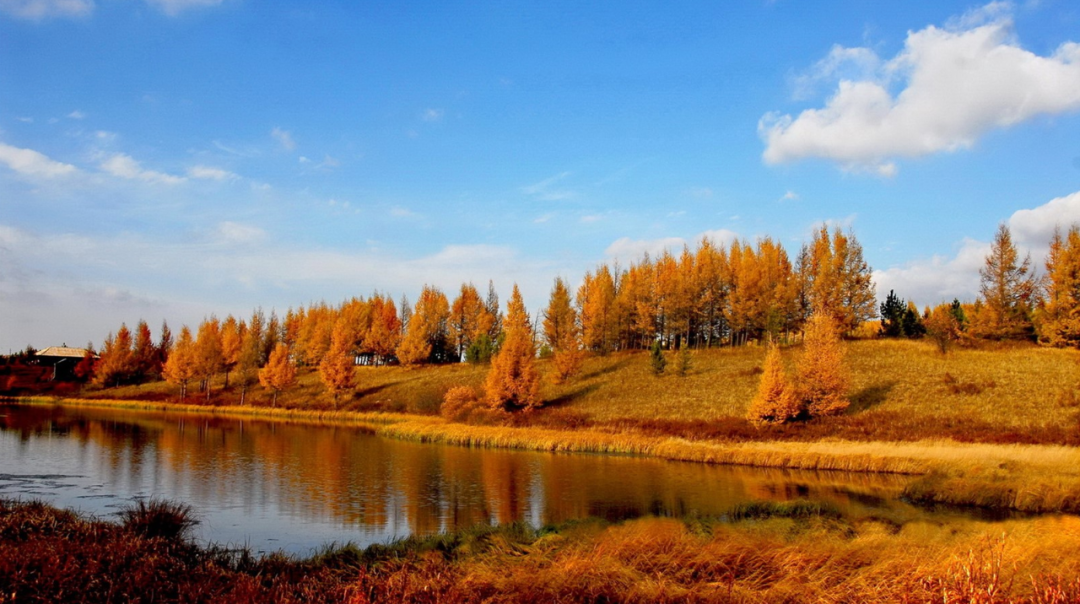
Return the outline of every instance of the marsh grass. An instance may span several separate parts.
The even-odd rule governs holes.
[[[474,527],[454,533],[407,539],[366,548],[329,546],[308,559],[197,547],[187,542],[148,538],[119,526],[41,505],[0,499],[0,602],[441,602],[754,602],[1063,603],[1080,601],[1080,518],[1043,517],[994,523],[977,521],[885,521],[872,517],[845,517],[828,508],[805,502],[742,505],[716,518],[646,518],[615,524],[590,519],[537,529],[520,523]]]

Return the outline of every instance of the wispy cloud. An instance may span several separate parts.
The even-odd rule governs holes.
[[[146,0],[147,3],[156,7],[167,15],[171,16],[175,16],[192,9],[211,7],[222,4],[224,0]]]
[[[39,152],[29,149],[20,148],[0,143],[0,162],[12,170],[21,174],[34,177],[53,178],[71,175],[79,170],[73,165],[56,161]]]
[[[436,108],[428,108],[421,114],[421,119],[426,122],[436,122],[441,121],[444,115],[444,110]]]
[[[800,195],[794,191],[789,190],[784,193],[780,198],[780,202],[789,201],[797,201],[800,199]]]
[[[520,188],[521,192],[542,201],[557,201],[569,199],[577,196],[576,192],[572,190],[556,188],[555,185],[569,177],[572,173],[568,171],[564,171],[533,184],[527,185]]]
[[[86,115],[83,111],[75,110],[71,112],[65,117],[76,120],[80,120],[85,119]]]
[[[90,0],[0,0],[0,11],[17,18],[37,21],[50,18],[68,18],[88,16],[94,10],[94,2]]]
[[[209,166],[197,165],[188,169],[188,177],[196,179],[222,181],[233,180],[239,178],[237,174],[223,169]]]
[[[140,181],[155,184],[176,185],[184,182],[185,178],[156,171],[142,168],[141,164],[130,156],[118,152],[100,163],[101,170],[121,178]]]
[[[280,144],[283,149],[291,151],[296,149],[296,144],[290,132],[279,127],[274,127],[271,131],[271,136]]]

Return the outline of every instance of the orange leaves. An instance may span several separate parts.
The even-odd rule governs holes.
[[[788,378],[784,369],[779,348],[773,344],[767,353],[758,390],[747,414],[748,419],[757,423],[790,421],[802,417],[818,417],[842,414],[850,404],[847,398],[850,377],[844,362],[844,351],[837,326],[831,317],[823,314],[814,314],[807,323],[802,353],[797,362],[794,380]]]
[[[339,319],[335,324],[329,351],[319,365],[319,374],[324,384],[330,392],[336,405],[340,393],[353,389],[355,384],[354,359],[352,349],[353,339],[348,324],[345,320]]]
[[[509,304],[504,326],[506,337],[499,351],[492,360],[492,364],[485,383],[486,399],[489,405],[494,408],[534,408],[541,404],[539,393],[539,375],[535,366],[535,351],[530,323],[519,289],[515,283]]]
[[[273,403],[275,407],[279,392],[288,389],[296,382],[296,369],[290,358],[289,347],[283,343],[278,343],[270,355],[266,365],[259,372],[259,378],[260,384],[273,391]]]

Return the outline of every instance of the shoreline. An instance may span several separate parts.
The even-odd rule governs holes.
[[[478,426],[456,423],[437,416],[376,412],[328,411],[240,406],[208,406],[131,400],[36,397],[2,397],[0,402],[210,415],[220,417],[321,425],[341,425],[366,428],[379,436],[415,442],[481,448],[496,448],[542,452],[633,455],[663,460],[780,469],[900,474],[913,478],[903,496],[919,503],[936,503],[1040,513],[1080,513],[1080,449],[1058,445],[1012,445],[926,441],[906,442],[823,440],[810,442],[772,441],[716,442],[588,429],[575,430],[529,427]]]

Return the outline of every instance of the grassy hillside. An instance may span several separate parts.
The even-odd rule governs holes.
[[[966,441],[1080,444],[1080,352],[1021,345],[985,349],[959,349],[942,356],[930,343],[917,341],[867,340],[847,343],[847,360],[852,373],[851,407],[845,416],[801,425],[758,429],[742,420],[759,381],[764,349],[756,346],[694,351],[691,370],[683,377],[670,372],[658,377],[651,372],[647,352],[621,353],[587,358],[579,375],[564,385],[544,384],[545,410],[515,422],[556,427],[606,427],[707,438],[817,439],[831,436],[857,440],[912,440],[938,437]],[[454,385],[482,386],[487,368],[463,364],[409,369],[398,367],[358,367],[355,393],[341,402],[338,409],[436,414],[444,392]],[[281,406],[327,410],[333,406],[315,371],[301,370],[298,385],[278,399]],[[88,397],[165,401],[178,399],[177,388],[162,382],[83,393]],[[223,390],[220,377],[215,383],[210,404],[237,404],[240,395],[235,382]],[[249,390],[248,405],[270,405],[270,394],[257,385]],[[784,350],[785,361],[791,365],[801,350],[796,346]],[[186,402],[198,403],[205,398],[193,393]],[[541,373],[549,374],[548,362],[540,360]]]

